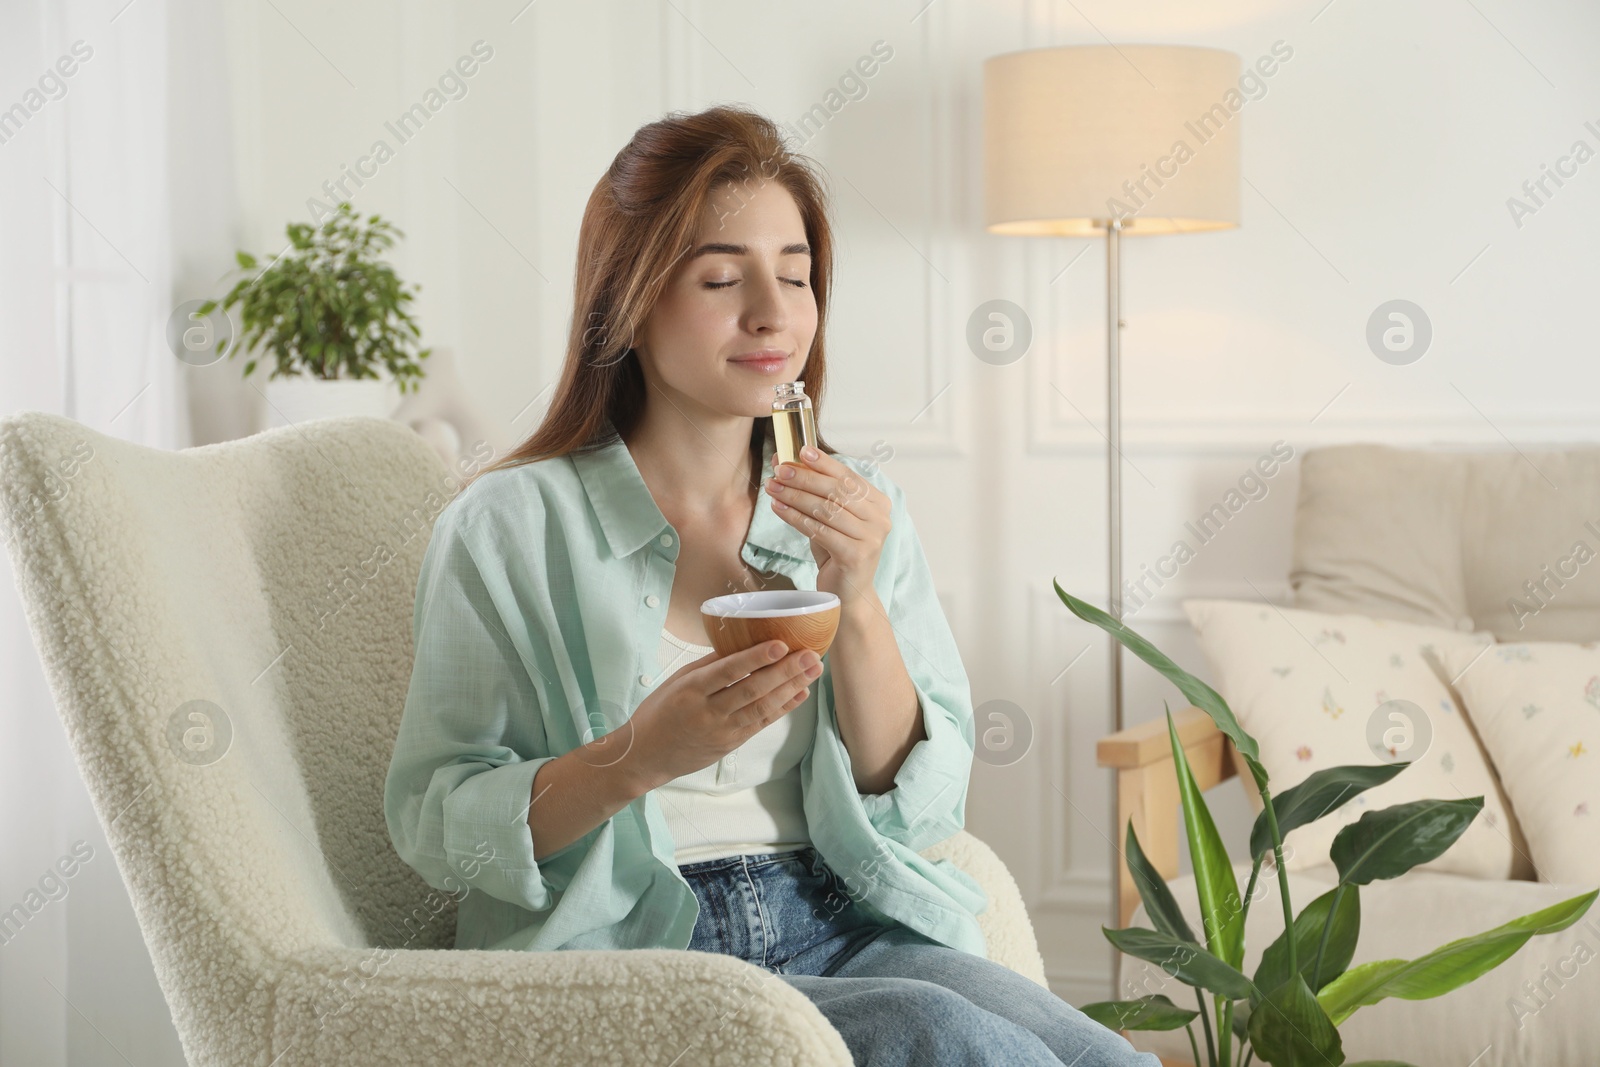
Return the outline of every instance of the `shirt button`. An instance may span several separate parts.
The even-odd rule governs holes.
[[[647,686],[651,684],[651,679],[649,675],[640,675],[639,678],[640,683]]]
[[[671,546],[673,542],[673,538],[671,534],[665,533],[660,536],[659,542],[663,546]]]
[[[645,597],[645,601],[646,605],[653,608],[659,605],[659,597],[653,594]]]

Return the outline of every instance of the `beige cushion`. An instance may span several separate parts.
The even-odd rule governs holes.
[[[1358,1010],[1340,1028],[1347,1062],[1375,1059],[1396,1060],[1423,1067],[1594,1067],[1600,1047],[1600,906],[1565,931],[1531,939],[1516,954],[1474,982],[1438,998],[1418,1001],[1391,999]],[[1483,932],[1509,920],[1592,890],[1595,884],[1551,885],[1521,881],[1487,881],[1419,870],[1398,879],[1360,887],[1362,919],[1354,964],[1389,958],[1413,958],[1455,939]],[[1276,884],[1263,877],[1246,918],[1245,973],[1252,976],[1264,950],[1283,930],[1283,916]],[[1195,1007],[1193,991],[1168,978],[1159,966],[1123,957],[1123,997],[1165,992],[1177,1005]],[[1294,913],[1336,884],[1331,867],[1287,874]],[[1135,1047],[1186,1063],[1192,1059],[1184,1030],[1130,1034]],[[1193,877],[1187,875],[1170,883],[1178,903],[1195,929],[1201,929]],[[1235,868],[1241,894],[1248,882],[1249,866]],[[1141,906],[1130,925],[1150,926]]]
[[[1483,878],[1510,878],[1515,854],[1507,828],[1507,808],[1488,763],[1446,683],[1424,656],[1425,648],[1482,650],[1491,637],[1367,617],[1281,609],[1262,602],[1194,599],[1183,602],[1213,674],[1214,685],[1255,740],[1275,793],[1297,784],[1315,771],[1339,765],[1371,765],[1386,760],[1409,759],[1413,764],[1390,781],[1357,796],[1315,822],[1287,835],[1285,865],[1290,871],[1326,864],[1335,833],[1369,811],[1408,801],[1484,796],[1484,809],[1450,848],[1424,867]],[[1393,699],[1411,704],[1401,721],[1390,720]],[[1392,731],[1402,724],[1413,729],[1409,739]],[[1394,747],[1375,750],[1374,739]]]
[[[1453,452],[1408,450],[1373,444],[1351,444],[1312,449],[1302,457],[1290,577],[1295,606],[1319,611],[1348,612],[1450,628],[1489,630],[1500,640],[1585,641],[1600,638],[1600,558],[1582,565],[1571,558],[1578,543],[1600,556],[1600,446],[1538,451]],[[1544,583],[1533,596],[1525,582]],[[1563,559],[1570,578],[1555,572]]]
[[[1500,644],[1482,655],[1461,647],[1441,650],[1441,658],[1457,681],[1458,690],[1499,773],[1526,837],[1529,852],[1542,880],[1600,886],[1600,644],[1540,643]]]

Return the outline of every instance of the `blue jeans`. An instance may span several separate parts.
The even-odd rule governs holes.
[[[807,996],[842,1036],[857,1067],[939,1067],[943,1065],[1004,1064],[1019,1067],[1160,1067],[1155,1055],[1136,1052],[1124,1037],[1098,1024],[1047,989],[999,963],[940,944],[901,924],[884,925],[855,904],[839,877],[812,846],[796,850],[729,857],[679,866],[701,905],[689,950],[733,955],[772,972]]]

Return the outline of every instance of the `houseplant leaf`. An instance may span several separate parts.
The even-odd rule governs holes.
[[[1207,946],[1211,952],[1235,968],[1239,967],[1243,957],[1243,909],[1237,880],[1225,848],[1189,765],[1169,710],[1167,721],[1203,926]]]
[[[1254,985],[1239,970],[1193,942],[1187,942],[1157,931],[1141,928],[1114,929],[1102,927],[1105,937],[1122,952],[1157,965],[1168,975],[1184,983],[1233,1000],[1248,998],[1254,993]]]
[[[1208,714],[1222,732],[1230,738],[1237,750],[1251,761],[1253,771],[1258,765],[1258,747],[1254,738],[1246,733],[1222,697],[1207,684],[1185,671],[1141,636],[1107,613],[1064,591],[1057,582],[1053,582],[1058,595],[1075,615],[1098,626],[1109,633],[1132,652],[1174,683],[1185,698]]]
[[[1419,800],[1365,813],[1356,822],[1341,828],[1330,849],[1330,858],[1337,868],[1342,884],[1367,884],[1375,880],[1394,878],[1438,857],[1456,841],[1483,806],[1483,796],[1454,800]]]
[[[1127,829],[1125,844],[1125,856],[1132,877],[1138,888],[1149,918],[1156,929],[1182,941],[1193,942],[1197,940],[1165,881],[1143,852],[1130,819]]]
[[[1096,1002],[1082,1006],[1079,1011],[1112,1030],[1173,1030],[1185,1026],[1198,1016],[1199,1011],[1178,1007],[1165,995],[1156,994],[1132,1000]]]
[[[238,268],[253,275],[235,285],[222,302],[224,309],[238,308],[242,328],[240,341],[225,354],[254,353],[243,369],[247,377],[269,353],[274,365],[268,380],[303,375],[326,380],[378,380],[377,366],[386,367],[403,394],[407,377],[424,375],[416,340],[421,334],[405,307],[418,287],[405,287],[389,265],[376,258],[377,250],[389,248],[400,231],[375,215],[363,222],[346,201],[317,226],[291,222],[285,229],[291,245],[264,265],[247,251],[236,252]]]
[[[1338,1030],[1299,973],[1265,996],[1250,1018],[1249,1035],[1257,1058],[1276,1067],[1339,1067],[1345,1059]]]
[[[1318,977],[1318,986],[1325,986],[1348,967],[1358,940],[1360,919],[1359,886],[1346,886],[1342,895],[1338,886],[1309,903],[1296,918],[1293,929],[1298,970],[1310,987],[1317,964],[1316,957],[1335,897],[1339,897],[1338,908],[1328,934]],[[1288,979],[1288,947],[1286,933],[1280,935],[1264,952],[1253,979],[1258,990],[1276,989]]]
[[[1561,931],[1580,919],[1600,893],[1600,888],[1513,920],[1489,931],[1453,941],[1413,960],[1394,959],[1370,962],[1351,968],[1316,995],[1335,1024],[1341,1023],[1360,1007],[1391,997],[1416,1000],[1437,997],[1467,984],[1491,970],[1520,949],[1533,936]]]
[[[1389,781],[1410,763],[1400,762],[1371,765],[1350,765],[1327,768],[1313,773],[1296,785],[1285,790],[1273,799],[1281,836],[1286,838],[1292,830],[1317,820],[1366,790]],[[1270,826],[1264,809],[1257,817],[1250,838],[1251,857],[1254,861],[1272,848]]]

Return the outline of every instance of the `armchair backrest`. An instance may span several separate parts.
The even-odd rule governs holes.
[[[371,417],[313,421],[235,441],[174,452],[128,444],[61,416],[32,412],[0,420],[0,536],[9,547],[27,613],[62,719],[176,1017],[206,998],[236,1008],[274,961],[315,946],[433,948],[453,945],[455,907],[425,908],[432,891],[394,852],[383,817],[382,788],[411,673],[414,587],[434,519],[456,487],[436,452],[405,426]]]

